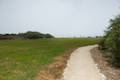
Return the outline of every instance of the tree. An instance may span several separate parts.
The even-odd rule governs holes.
[[[44,34],[39,32],[33,31],[27,31],[29,32],[15,34],[0,34],[0,40],[3,39],[33,39],[46,38],[53,38],[55,37],[50,34]]]
[[[110,20],[110,26],[108,28],[104,37],[103,45],[101,46],[106,47],[104,48],[112,52],[112,63],[116,66],[120,67],[120,15],[115,18]]]
[[[45,38],[44,34],[37,32],[27,31],[29,32],[27,32],[23,34],[24,38],[29,39],[36,39],[41,38]]]
[[[53,38],[55,37],[50,34],[45,34],[45,37],[48,38]]]

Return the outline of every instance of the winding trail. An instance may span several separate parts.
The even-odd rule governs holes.
[[[92,46],[88,46],[79,48],[72,53],[70,59],[71,60],[68,60],[67,66],[65,70],[64,71],[63,76],[63,80],[105,80],[103,79],[102,79],[99,71],[96,67],[96,65],[93,60],[91,56],[90,51],[91,49],[97,46],[98,45],[94,45]]]

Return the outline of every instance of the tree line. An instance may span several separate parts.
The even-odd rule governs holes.
[[[14,39],[33,39],[46,38],[54,38],[54,36],[50,34],[45,34],[38,32],[32,31],[28,31],[24,33],[12,34],[0,34],[0,40],[2,40],[9,39],[7,40]]]

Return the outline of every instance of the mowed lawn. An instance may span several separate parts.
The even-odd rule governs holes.
[[[54,57],[64,54],[64,52],[73,48],[76,48],[82,46],[90,45],[95,44],[99,42],[99,39],[91,38],[65,38],[61,39],[57,38],[59,39],[46,39],[28,40],[1,40],[0,43],[0,80],[34,80],[34,79],[43,66],[50,63],[53,61]]]

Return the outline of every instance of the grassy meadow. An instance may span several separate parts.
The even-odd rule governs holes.
[[[64,52],[73,48],[77,48],[83,46],[95,44],[99,42],[99,39],[91,38],[60,38],[56,39],[45,39],[27,40],[0,40],[0,80],[34,80],[34,79],[43,66],[46,65],[52,62],[54,58],[55,57],[64,54]]]

